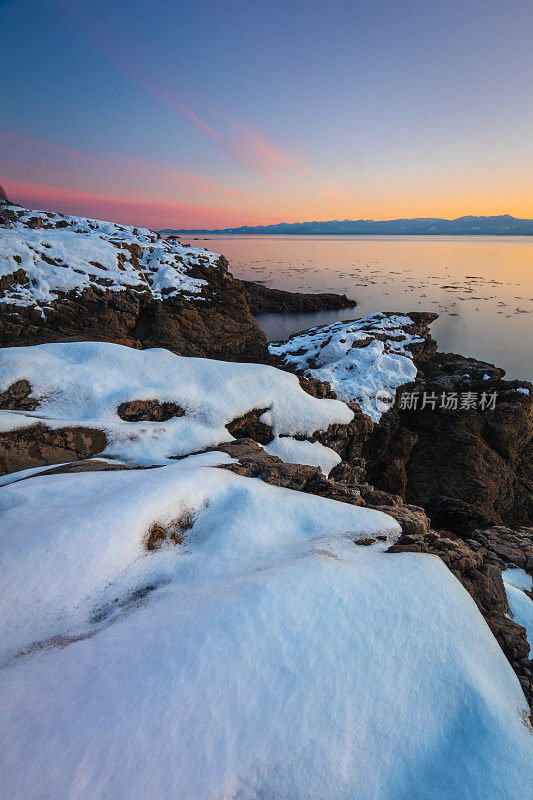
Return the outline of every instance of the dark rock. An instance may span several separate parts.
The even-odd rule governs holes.
[[[513,530],[505,526],[495,526],[489,529],[474,531],[470,537],[478,543],[490,554],[491,558],[503,568],[508,565],[523,568],[533,575],[533,527],[523,527]]]
[[[528,659],[529,649],[529,645],[526,638],[526,630],[517,623],[501,614],[494,614],[486,617],[487,622],[490,628],[505,654],[512,665]]]
[[[249,311],[238,283],[226,271],[222,262],[218,270],[210,273],[210,288],[215,296],[206,297],[203,306],[199,300],[188,300],[178,297],[156,300],[147,292],[136,292],[132,290],[114,291],[89,287],[79,293],[59,294],[47,310],[46,320],[33,306],[17,306],[0,303],[0,346],[27,345],[49,342],[75,340],[107,341],[138,348],[164,347],[180,355],[207,357],[236,361],[262,360],[266,345],[266,337]]]
[[[309,485],[321,479],[326,480],[320,469],[312,466],[286,463],[277,457],[268,454],[252,439],[247,438],[219,445],[216,450],[225,452],[239,462],[234,464],[224,464],[220,466],[241,476],[258,478],[270,484],[301,491],[309,491]]]
[[[336,399],[337,397],[336,393],[332,390],[329,382],[325,381],[321,381],[315,378],[298,375],[301,388],[308,394],[317,398],[318,399]]]
[[[151,400],[136,400],[130,401],[120,404],[117,410],[118,416],[125,421],[131,422],[146,421],[166,421],[174,417],[182,417],[186,412],[177,404],[170,402],[165,402],[161,403],[156,399]]]
[[[361,490],[363,498],[367,504],[376,507],[387,506],[398,507],[403,506],[403,499],[398,495],[391,494],[380,490],[377,490],[370,486],[368,491]]]
[[[357,467],[361,461],[364,444],[368,441],[373,428],[373,423],[370,417],[363,413],[356,402],[347,404],[355,415],[349,424],[331,424],[326,431],[318,431],[306,438],[312,442],[318,441],[325,446],[330,448],[340,455],[342,460]]]
[[[307,294],[269,288],[262,285],[248,281],[242,281],[249,307],[253,315],[268,313],[287,313],[310,312],[329,309],[342,309],[356,306],[356,302],[345,295],[341,295],[330,293]]]
[[[430,521],[422,508],[415,506],[405,505],[401,506],[385,505],[381,505],[373,506],[367,502],[368,507],[378,510],[394,518],[400,525],[404,534],[418,534],[423,535],[429,531]]]
[[[372,486],[342,483],[327,477],[316,467],[287,463],[274,456],[268,454],[251,439],[243,439],[220,445],[214,449],[225,452],[233,458],[238,459],[238,464],[225,464],[220,466],[243,476],[258,478],[270,484],[317,495],[336,501],[359,506],[367,506],[394,518],[400,525],[404,533],[425,533],[429,528],[429,521],[423,510],[417,507],[388,505],[374,506],[368,504],[367,499],[372,497],[374,491]],[[391,503],[397,500],[389,495],[385,498]]]
[[[30,468],[56,464],[89,458],[103,451],[107,445],[107,438],[101,430],[82,427],[66,427],[52,430],[40,422],[33,426],[0,433],[0,474],[11,473]]]
[[[270,409],[266,408],[254,409],[248,412],[244,415],[233,420],[225,425],[226,428],[231,435],[238,439],[251,439],[261,444],[269,444],[274,438],[271,426],[265,423],[260,421],[260,417]]]
[[[28,381],[24,380],[19,380],[13,384],[5,391],[0,394],[0,409],[7,410],[33,411],[39,405],[39,400],[34,398],[30,398],[31,387]]]
[[[416,384],[404,387],[405,391],[425,392],[439,398],[435,408],[402,409],[399,390],[395,406],[384,415],[363,447],[363,455],[366,459],[368,480],[378,488],[400,495],[408,502],[423,506],[435,525],[465,535],[478,528],[487,528],[503,523],[514,527],[533,524],[533,395],[516,392],[516,388],[530,385],[502,380],[503,371],[489,364],[451,354],[438,354],[422,359]],[[482,394],[496,392],[495,408],[446,409],[440,407],[440,396],[451,391],[460,393],[473,392],[480,398]]]
[[[118,462],[100,460],[95,457],[90,459],[84,459],[73,461],[55,466],[52,466],[37,473],[20,479],[21,480],[27,480],[47,475],[66,474],[85,472],[119,471],[135,469],[145,469],[141,467],[135,467]]]

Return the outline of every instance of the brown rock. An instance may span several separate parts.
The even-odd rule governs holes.
[[[10,410],[33,411],[39,405],[39,400],[28,396],[31,392],[31,387],[28,381],[24,380],[19,380],[13,384],[5,391],[0,394],[0,409],[5,410]]]
[[[373,506],[367,503],[368,507],[378,510],[394,518],[401,526],[403,533],[408,534],[424,534],[429,531],[430,521],[422,508],[408,505],[400,506],[383,505]]]
[[[29,468],[55,464],[89,458],[103,451],[107,445],[106,435],[100,430],[81,427],[66,427],[53,430],[39,422],[29,427],[0,433],[0,474],[10,473]]]
[[[405,390],[424,392],[437,398],[436,408],[400,409],[398,394],[396,406],[384,415],[363,448],[369,481],[380,489],[400,495],[408,502],[423,506],[436,525],[466,536],[474,530],[504,523],[514,527],[533,524],[533,396],[515,390],[529,384],[502,380],[503,371],[489,364],[451,354],[437,354],[420,361],[417,383]],[[482,394],[496,392],[497,400],[495,408],[449,409],[439,407],[442,392],[473,393],[479,398]]]
[[[266,408],[261,409],[254,409],[248,412],[244,415],[233,420],[225,425],[226,428],[231,435],[238,439],[247,438],[252,439],[261,444],[269,444],[274,438],[271,426],[265,423],[260,421],[260,417],[270,409]]]
[[[186,412],[177,404],[170,402],[165,402],[161,403],[156,399],[151,400],[136,400],[130,401],[120,404],[117,410],[118,416],[122,419],[129,422],[148,421],[166,421],[174,417],[182,417]]]
[[[309,294],[298,293],[268,288],[260,284],[247,281],[241,281],[244,287],[249,308],[254,315],[268,313],[286,313],[313,312],[326,309],[342,309],[356,306],[356,302],[343,295],[329,293]]]

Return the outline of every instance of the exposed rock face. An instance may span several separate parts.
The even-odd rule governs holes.
[[[273,362],[310,380],[328,379],[324,391],[331,391],[346,401],[360,395],[363,410],[373,415],[375,426],[359,439],[360,447],[355,451],[337,449],[344,461],[357,467],[356,483],[366,478],[378,488],[401,497],[406,503],[423,507],[435,525],[463,534],[502,523],[514,526],[531,524],[533,520],[533,389],[526,381],[503,381],[504,371],[491,364],[453,354],[436,353],[436,344],[430,335],[429,325],[436,315],[413,313],[405,315],[380,314],[350,323],[337,323],[294,336],[285,343],[275,343],[269,347]],[[396,401],[390,410],[376,408],[377,391],[396,389]],[[397,368],[409,374],[405,364],[409,364],[415,379],[400,385],[395,372]],[[416,408],[401,402],[402,392],[418,397]],[[442,399],[454,397],[457,403],[447,405]],[[476,399],[468,405],[468,397]],[[495,404],[490,399],[495,392]]]
[[[40,423],[28,427],[0,433],[0,474],[9,473],[30,468],[80,460],[89,458],[103,451],[108,443],[105,434],[98,429],[81,427],[64,427],[53,430]]]
[[[429,526],[430,522],[423,508],[411,505],[395,506],[388,504],[371,506],[391,516],[398,521],[401,526],[404,533],[410,535],[423,535],[429,531]]]
[[[238,439],[251,439],[261,444],[269,444],[274,438],[271,426],[261,421],[260,417],[270,409],[265,408],[260,409],[253,409],[246,414],[233,420],[225,425],[226,428],[231,435]]]
[[[437,555],[457,577],[473,598],[518,676],[531,708],[533,709],[533,662],[529,658],[529,646],[524,628],[507,616],[509,610],[507,597],[501,573],[509,564],[526,568],[533,575],[533,528],[520,528],[514,531],[504,527],[494,527],[490,529],[473,531],[471,538],[461,539],[453,533],[441,530],[403,535],[389,549],[390,553],[419,552]]]
[[[330,399],[337,399],[337,395],[335,391],[333,391],[329,382],[325,381],[321,381],[315,378],[305,377],[301,375],[298,375],[300,386],[309,394],[319,399],[329,398]]]
[[[5,254],[0,263],[0,341],[2,345],[22,345],[73,339],[109,341],[139,348],[160,346],[185,355],[206,356],[228,360],[260,360],[264,355],[266,338],[249,310],[242,284],[232,277],[222,256],[173,241],[165,241],[152,231],[45,212],[30,212],[15,206],[6,206],[1,213],[0,228]]]
[[[366,480],[388,493],[401,496],[404,501],[423,508],[437,526],[463,534],[503,523],[514,526],[531,524],[533,520],[533,399],[531,385],[523,381],[503,381],[504,371],[491,364],[453,354],[436,353],[436,344],[430,335],[429,325],[436,315],[410,313],[402,317],[396,314],[377,315],[350,323],[337,323],[294,336],[285,343],[275,343],[268,348],[275,364],[304,376],[301,380],[318,380],[326,376],[334,384],[324,383],[324,389],[348,401],[367,384],[375,396],[362,396],[363,408],[374,415],[374,426],[358,436],[358,448],[336,447],[345,462],[332,470],[331,477],[339,479],[349,462],[358,472],[350,477],[352,483]],[[391,353],[401,364],[409,359],[416,374],[414,382],[396,386],[396,401],[389,411],[376,411],[375,392],[388,387],[381,363],[375,370],[373,345],[380,360]],[[418,398],[416,408],[402,403],[402,391]],[[454,398],[456,403],[445,404],[442,398]]]
[[[492,365],[450,354],[439,354],[419,363],[419,374],[415,385],[407,387],[408,392],[419,392],[419,408],[402,408],[398,397],[394,408],[383,416],[365,450],[369,480],[387,491],[398,493],[408,502],[422,505],[431,517],[434,525],[465,534],[475,529],[504,523],[514,526],[531,524],[533,520],[533,400],[530,383],[501,380],[502,371]],[[442,393],[446,396],[496,396],[494,407],[441,408]],[[421,409],[424,394],[437,401]]]
[[[313,312],[326,309],[341,309],[355,307],[357,303],[345,296],[332,293],[311,294],[292,292],[276,289],[268,288],[260,284],[248,281],[241,281],[244,287],[249,308],[254,315],[269,313],[286,313]]]
[[[11,385],[4,392],[0,393],[0,409],[5,410],[34,411],[39,402],[37,398],[30,398],[31,386],[27,380],[19,380]]]

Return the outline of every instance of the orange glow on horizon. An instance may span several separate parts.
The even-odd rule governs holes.
[[[267,225],[282,222],[296,222],[370,219],[379,220],[424,217],[434,217],[452,219],[463,216],[494,216],[507,213],[519,218],[533,218],[533,208],[530,195],[515,197],[513,202],[498,201],[496,193],[469,196],[463,195],[459,204],[453,190],[425,197],[421,194],[401,199],[390,197],[373,198],[368,192],[366,201],[356,201],[340,197],[333,189],[317,190],[313,198],[308,191],[303,198],[295,194],[284,196],[281,201],[275,196],[259,198],[228,192],[228,198],[219,189],[216,203],[190,203],[170,200],[153,192],[131,191],[123,195],[66,188],[54,185],[16,180],[1,180],[11,201],[31,207],[58,211],[154,228],[227,228],[245,225]]]

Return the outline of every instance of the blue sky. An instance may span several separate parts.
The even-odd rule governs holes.
[[[150,224],[235,224],[287,220],[506,213],[533,217],[533,4],[524,0],[447,2],[276,2],[177,3],[166,0],[137,1],[8,0],[0,3],[0,42],[5,77],[0,86],[0,181],[16,201],[94,214],[115,209],[115,217]]]

